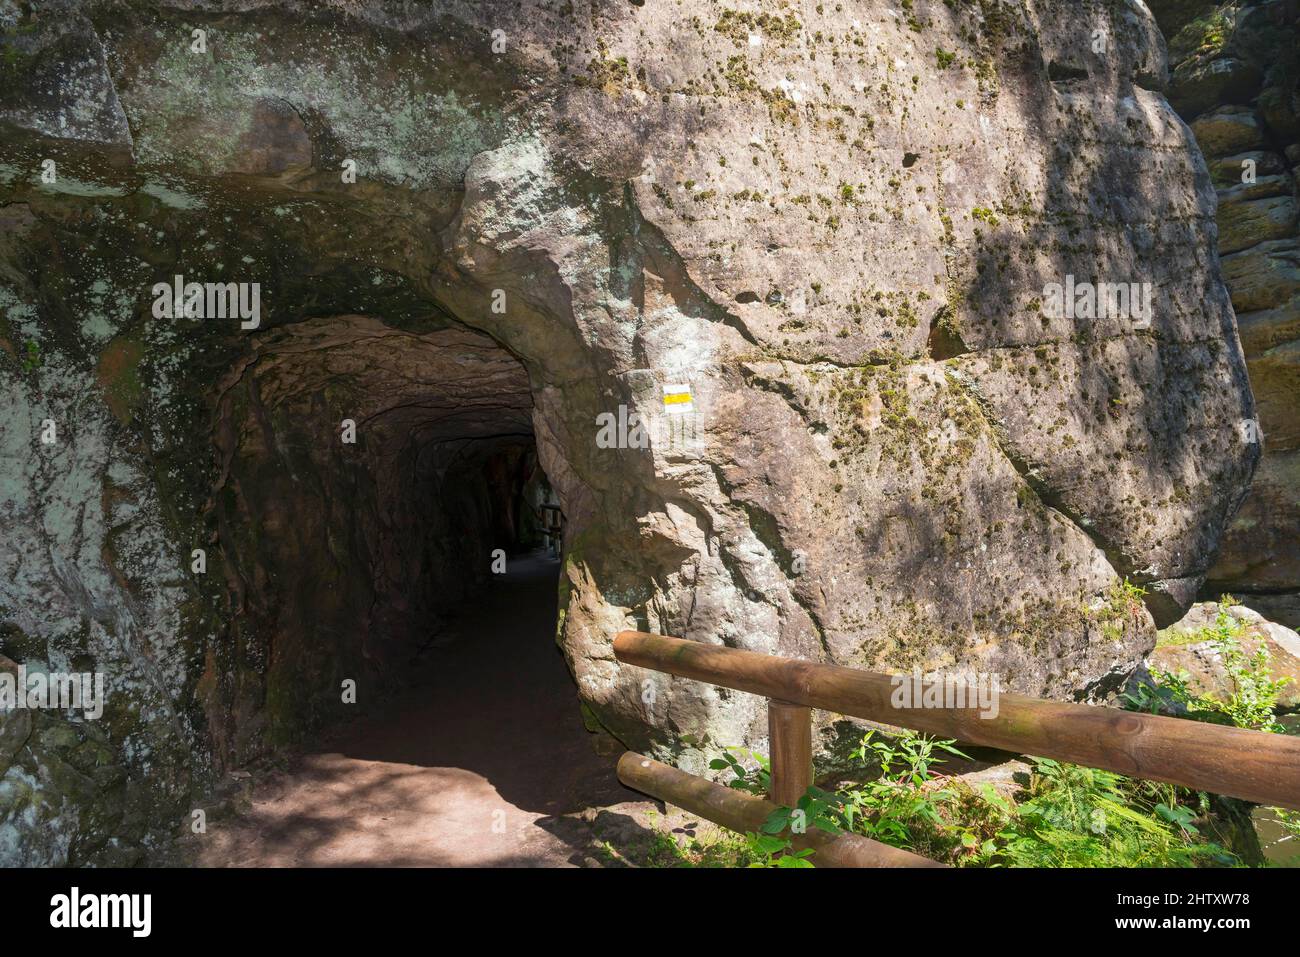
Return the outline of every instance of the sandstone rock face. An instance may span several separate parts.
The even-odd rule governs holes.
[[[0,254],[0,384],[12,413],[0,422],[0,620],[9,657],[107,670],[113,687],[101,742],[117,780],[83,782],[73,758],[88,722],[60,721],[78,738],[4,729],[5,747],[25,737],[0,784],[0,859],[99,861],[149,845],[137,822],[179,817],[212,770],[237,765],[336,712],[341,678],[380,688],[420,628],[485,572],[496,518],[477,481],[511,475],[532,442],[568,518],[557,635],[588,719],[635,746],[698,771],[724,745],[766,746],[762,701],[617,665],[609,641],[623,627],[874,669],[973,667],[1029,694],[1093,700],[1114,691],[1193,598],[1255,470],[1254,401],[1214,246],[1215,187],[1188,128],[1166,102],[1164,41],[1142,3],[996,2],[705,3],[244,3],[222,16],[181,3],[66,2],[58,19],[0,8],[20,78],[60,75],[60,43],[75,44],[78,74],[58,84],[4,86]],[[158,317],[151,290],[175,277],[261,284],[258,322]],[[626,425],[633,413],[649,426],[650,442],[601,440],[603,416]],[[690,389],[691,413],[665,412],[664,387]],[[207,549],[208,573],[191,572],[192,549]],[[358,425],[356,445],[338,440],[345,418]],[[61,430],[57,444],[39,442],[47,418]],[[1122,582],[1147,588],[1144,606]]]
[[[1300,158],[1300,8],[1288,0],[1219,3],[1161,0],[1150,5],[1167,39],[1172,71],[1169,99],[1190,124],[1207,159],[1218,194],[1218,248],[1223,257],[1223,271],[1237,315],[1264,438],[1265,456],[1247,502],[1229,529],[1219,561],[1211,573],[1202,597],[1213,598],[1228,590],[1258,610],[1292,625],[1300,625],[1300,477],[1297,467],[1300,392],[1296,387],[1300,364],[1300,234],[1297,219],[1296,161]]]

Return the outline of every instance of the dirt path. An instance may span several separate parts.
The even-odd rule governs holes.
[[[203,866],[419,865],[498,866],[566,866],[604,863],[598,845],[611,832],[645,832],[638,812],[650,806],[615,781],[613,756],[598,757],[580,719],[575,688],[553,640],[558,563],[539,557],[512,559],[509,574],[495,579],[485,600],[477,604],[417,662],[420,680],[382,712],[359,719],[298,760],[289,771],[244,782],[251,799],[236,816],[212,819],[206,834],[192,839],[194,858]]]

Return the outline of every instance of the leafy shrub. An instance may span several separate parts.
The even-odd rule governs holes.
[[[1132,780],[1117,774],[1036,758],[1028,785],[1009,800],[986,783],[977,791],[964,782],[935,773],[948,755],[966,758],[953,742],[907,731],[892,741],[869,731],[851,756],[877,776],[829,791],[812,786],[794,808],[777,808],[758,832],[745,835],[753,867],[815,867],[815,851],[796,848],[794,837],[814,827],[832,834],[847,831],[959,866],[1062,867],[1176,867],[1237,864],[1235,857],[1199,832],[1209,805],[1204,796],[1170,786]],[[750,751],[758,767],[748,769],[729,752],[727,756],[714,762],[715,769],[734,771],[733,786],[756,794],[769,778],[770,764]]]
[[[1186,643],[1207,642],[1222,659],[1231,690],[1226,697],[1212,692],[1194,693],[1190,687],[1190,676],[1184,671],[1176,673],[1155,669],[1151,672],[1153,683],[1141,685],[1124,697],[1130,709],[1183,716],[1206,722],[1279,733],[1285,730],[1277,721],[1275,711],[1281,690],[1291,681],[1289,677],[1273,678],[1271,671],[1271,655],[1262,641],[1253,655],[1246,655],[1240,641],[1246,625],[1231,615],[1232,598],[1224,595],[1220,600],[1214,625],[1200,630],[1186,639]]]
[[[1225,594],[1219,601],[1214,625],[1201,629],[1184,639],[1182,643],[1209,643],[1222,660],[1231,691],[1225,696],[1211,692],[1195,693],[1190,686],[1190,677],[1184,670],[1177,673],[1156,669],[1151,670],[1152,682],[1139,685],[1123,698],[1130,709],[1273,733],[1286,733],[1286,728],[1277,720],[1276,707],[1281,690],[1291,681],[1290,677],[1274,678],[1271,669],[1271,656],[1264,641],[1251,656],[1240,645],[1246,625],[1231,615],[1231,608],[1236,601]],[[1300,838],[1300,812],[1275,807],[1269,809],[1276,821],[1296,838]],[[1221,802],[1247,807],[1246,803],[1218,797]]]

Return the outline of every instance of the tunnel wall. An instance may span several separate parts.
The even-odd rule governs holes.
[[[342,316],[302,322],[254,342],[253,357],[237,366],[238,378],[222,392],[212,432],[222,470],[215,489],[212,518],[232,604],[229,631],[215,643],[222,656],[204,674],[204,703],[219,755],[237,767],[269,746],[291,744],[322,719],[347,714],[339,689],[346,678],[356,682],[359,695],[371,697],[440,630],[450,612],[474,596],[490,575],[491,555],[510,534],[511,467],[531,448],[530,398],[524,369],[489,338],[456,330],[403,334],[368,316]]]

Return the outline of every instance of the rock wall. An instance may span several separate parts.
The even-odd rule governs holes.
[[[1255,468],[1259,447],[1241,428],[1256,413],[1215,247],[1215,189],[1189,130],[1165,101],[1164,41],[1141,3],[1097,2],[598,3],[521,0],[469,3],[66,3],[2,5],[0,201],[0,386],[13,413],[0,421],[0,619],[8,658],[55,667],[76,661],[109,673],[111,720],[0,718],[0,860],[99,862],[146,852],[212,775],[292,738],[337,700],[340,675],[377,694],[410,631],[437,609],[421,598],[434,583],[454,600],[487,564],[491,508],[447,453],[452,441],[493,438],[485,454],[515,456],[527,431],[568,518],[558,635],[589,722],[696,771],[724,745],[765,745],[764,707],[750,697],[618,666],[608,645],[622,627],[871,668],[972,666],[1025,693],[1094,700],[1114,691],[1197,592]],[[150,290],[173,276],[261,284],[258,325],[156,316]],[[1133,303],[1054,308],[1052,287],[1135,283]],[[689,412],[668,414],[664,391],[690,390]],[[338,444],[344,417],[360,424],[355,448]],[[207,548],[208,572],[192,573],[191,550]],[[821,715],[827,749],[840,729]]]
[[[1165,1],[1150,4],[1167,38],[1172,73],[1169,100],[1191,126],[1206,157],[1218,194],[1218,247],[1238,322],[1263,435],[1265,454],[1246,503],[1228,529],[1220,556],[1202,593],[1207,600],[1229,591],[1270,617],[1294,626],[1300,625],[1300,223],[1297,216],[1297,166],[1300,162],[1300,5],[1293,0],[1218,3]]]

